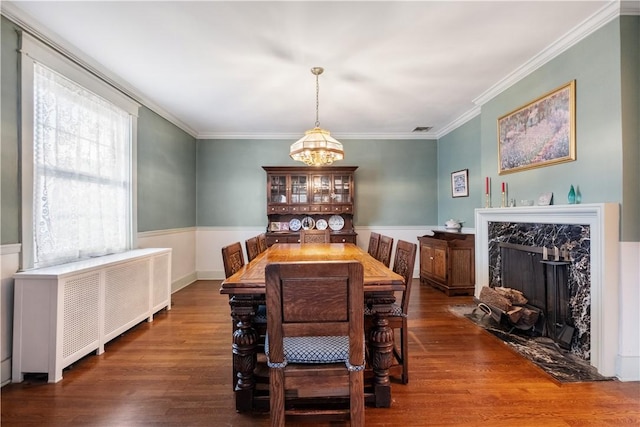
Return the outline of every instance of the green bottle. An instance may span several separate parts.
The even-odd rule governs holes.
[[[576,201],[575,192],[573,185],[571,185],[570,190],[568,194],[568,203],[571,204],[575,204]]]

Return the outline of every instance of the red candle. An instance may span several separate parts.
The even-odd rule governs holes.
[[[504,194],[505,190],[505,182],[502,182],[502,191]]]
[[[489,178],[487,175],[486,179],[485,188],[485,194],[489,195]]]

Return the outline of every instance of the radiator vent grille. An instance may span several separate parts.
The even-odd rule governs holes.
[[[67,357],[89,345],[99,339],[99,319],[96,314],[99,310],[100,282],[100,274],[96,273],[88,276],[71,279],[67,281],[64,287],[63,330],[63,346],[62,348],[63,358]]]
[[[155,307],[165,302],[169,297],[169,286],[167,282],[169,280],[170,254],[158,256],[154,259],[152,292],[153,298],[152,303],[152,307]]]
[[[149,273],[149,259],[140,261],[113,268],[106,271],[105,286],[105,336],[135,320],[140,314],[148,312],[149,297],[148,293]]]

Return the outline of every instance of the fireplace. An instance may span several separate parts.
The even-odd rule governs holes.
[[[581,286],[576,286],[576,280],[569,280],[570,271],[575,270],[577,265],[571,251],[564,246],[556,251],[554,246],[550,253],[547,247],[530,246],[507,242],[499,242],[499,246],[500,286],[520,291],[527,298],[527,305],[538,310],[541,316],[532,327],[532,335],[549,337],[561,347],[588,361],[590,341],[589,314],[590,304],[585,304],[582,297],[585,293]],[[512,234],[493,237],[497,239],[512,236]],[[587,298],[590,290],[586,289]]]
[[[581,287],[578,298],[583,304],[587,316],[582,316],[580,321],[589,321],[582,326],[581,342],[572,343],[572,347],[604,376],[614,376],[618,344],[618,273],[619,231],[619,208],[618,204],[601,204],[569,205],[476,209],[475,214],[476,238],[476,281],[475,294],[478,298],[483,286],[494,286],[500,282],[497,264],[500,258],[497,241],[504,238],[498,238],[496,234],[500,229],[509,236],[519,234],[524,229],[540,228],[543,235],[550,230],[557,230],[561,234],[576,237],[584,245],[588,245],[587,252],[582,247],[573,250],[574,263],[584,276],[571,278],[576,268],[568,268],[569,287],[578,282]],[[548,236],[542,245],[524,239],[524,244],[550,248],[563,246],[556,237]],[[576,264],[575,255],[580,253],[583,258]]]

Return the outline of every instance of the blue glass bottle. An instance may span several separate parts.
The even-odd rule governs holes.
[[[570,190],[568,194],[568,203],[571,204],[575,204],[576,202],[576,198],[575,191],[573,185],[571,185]]]
[[[581,197],[582,199],[581,192],[579,186],[576,186],[575,197],[575,202],[576,204],[580,204],[581,202]]]

